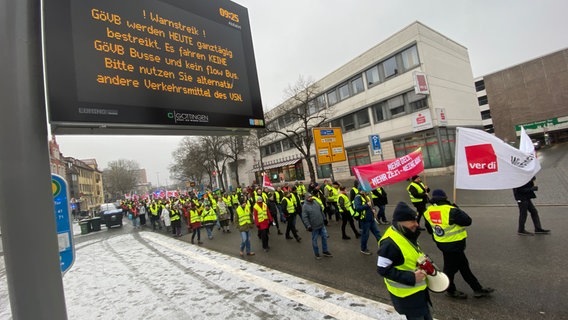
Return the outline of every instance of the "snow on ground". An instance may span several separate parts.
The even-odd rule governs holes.
[[[231,257],[158,234],[142,231],[122,235],[103,240],[95,239],[76,244],[76,261],[63,278],[67,310],[69,319],[220,319],[378,319],[403,319],[389,306],[299,278],[240,259]],[[0,264],[0,297],[2,301],[8,301],[3,258]],[[0,305],[0,319],[10,319],[10,310],[8,302]],[[80,229],[75,229],[74,234],[80,234]]]

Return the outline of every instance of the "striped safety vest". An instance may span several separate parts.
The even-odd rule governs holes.
[[[433,205],[429,207],[424,214],[424,218],[432,225],[434,241],[442,243],[446,243],[459,241],[465,239],[467,236],[467,232],[465,227],[449,223],[449,217],[451,209],[456,207],[446,204],[442,205]]]
[[[397,231],[394,226],[390,226],[386,231],[382,238],[379,241],[379,246],[382,241],[387,238],[391,238],[401,250],[404,260],[404,264],[394,267],[398,270],[403,271],[409,271],[413,272],[416,270],[418,258],[423,255],[423,253],[418,246],[414,246],[411,242]],[[400,283],[386,278],[383,279],[389,292],[395,296],[401,298],[407,297],[418,292],[426,290],[427,284],[425,280],[419,282],[412,286],[410,285]]]

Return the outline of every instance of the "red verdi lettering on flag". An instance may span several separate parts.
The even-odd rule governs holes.
[[[465,153],[467,161],[468,169],[470,175],[484,174],[498,171],[497,157],[493,148],[491,144],[478,144],[480,145],[465,146]]]
[[[379,186],[384,186],[396,183],[407,179],[424,171],[424,165],[422,157],[421,148],[409,154],[399,158],[379,162],[367,165],[357,166],[353,167],[353,172],[358,177],[362,189],[365,190],[375,189]]]

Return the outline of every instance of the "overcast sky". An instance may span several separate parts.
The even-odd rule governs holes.
[[[482,76],[568,47],[568,38],[565,31],[568,27],[568,0],[498,0],[452,1],[448,0],[414,1],[355,0],[351,1],[327,0],[235,0],[248,9],[263,104],[265,109],[272,109],[285,99],[284,90],[302,76],[317,81],[372,47],[415,21],[419,21],[456,42],[468,48],[474,77]],[[120,159],[136,160],[147,172],[148,179],[152,184],[170,182],[168,167],[172,161],[171,154],[178,146],[181,137],[115,136],[68,136],[56,136],[63,155],[80,159],[95,158],[101,169],[106,168],[108,162]]]

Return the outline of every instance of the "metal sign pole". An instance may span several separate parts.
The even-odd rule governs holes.
[[[51,187],[45,102],[44,97],[41,46],[41,9],[40,0],[0,0],[0,69],[2,73],[0,80],[0,97],[2,97],[3,114],[0,118],[0,147],[2,151],[0,159],[0,220],[9,294],[13,319],[67,319],[54,214],[54,204]]]

